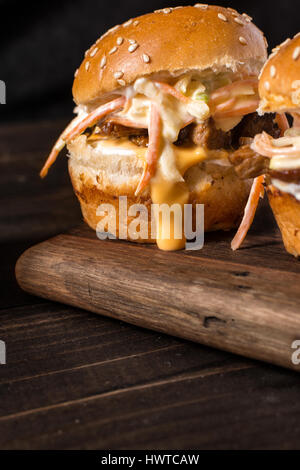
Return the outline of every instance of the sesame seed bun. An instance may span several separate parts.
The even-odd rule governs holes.
[[[279,190],[270,184],[267,188],[268,199],[273,212],[282,235],[283,242],[285,247],[288,252],[296,257],[300,256],[300,202],[293,196],[287,193],[285,193]]]
[[[197,4],[192,7],[167,8],[132,19],[121,25],[116,26],[100,37],[88,51],[75,77],[73,88],[74,101],[78,104],[90,104],[107,96],[114,91],[132,84],[138,77],[165,72],[172,74],[179,74],[191,70],[204,71],[211,70],[215,72],[228,71],[244,73],[248,75],[257,75],[266,59],[266,41],[262,33],[251,21],[250,16],[238,14],[235,10],[214,6]]]
[[[259,84],[259,93],[261,98],[260,109],[262,112],[291,111],[300,108],[300,32],[293,39],[289,39],[273,50],[261,73]]]

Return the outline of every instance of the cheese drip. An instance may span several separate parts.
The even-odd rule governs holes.
[[[227,152],[209,151],[204,150],[203,147],[192,145],[188,147],[169,144],[162,151],[156,174],[150,184],[150,193],[153,204],[166,204],[170,207],[174,204],[179,204],[183,215],[184,204],[187,204],[189,200],[189,189],[183,178],[183,176],[190,167],[207,160],[214,161],[217,159],[220,164],[224,164],[228,163]],[[147,147],[138,147],[126,138],[117,139],[109,138],[104,140],[99,140],[92,143],[94,151],[95,159],[89,154],[89,165],[97,169],[97,155],[101,155],[109,157],[116,155],[127,157],[135,156],[146,162]],[[170,211],[170,237],[164,237],[168,227],[162,227],[162,219],[161,215],[157,214],[156,222],[157,244],[162,250],[177,250],[185,247],[185,238],[176,239],[174,235],[184,228],[180,227],[174,225],[174,217]],[[76,158],[82,158],[88,153],[79,151]],[[175,174],[171,171],[175,169]]]
[[[145,96],[149,103],[154,102],[158,107],[162,121],[162,134],[161,151],[157,166],[156,173],[150,183],[150,188],[152,203],[159,205],[161,209],[156,212],[156,228],[157,232],[156,239],[159,248],[166,251],[183,249],[185,245],[184,228],[184,206],[189,200],[189,189],[182,176],[188,168],[205,158],[205,152],[201,149],[193,149],[176,151],[176,147],[172,143],[176,141],[180,130],[186,122],[192,119],[199,121],[209,118],[209,108],[204,101],[190,101],[189,106],[173,97],[164,93],[150,80],[142,78],[135,81],[134,88],[138,94]],[[134,102],[140,120],[143,107],[150,109],[145,99],[139,106]],[[164,204],[168,210],[168,215],[163,210]],[[144,111],[148,118],[150,112]],[[179,212],[176,212],[176,205]]]
[[[167,216],[164,220],[161,210],[156,215],[156,227],[157,231],[156,240],[158,247],[163,250],[168,251],[178,250],[185,247],[184,224],[184,204],[187,204],[189,200],[189,189],[183,178],[184,173],[192,166],[206,159],[207,155],[203,148],[194,146],[188,148],[171,146],[166,146],[162,153],[157,172],[150,184],[151,198],[153,203],[161,205],[166,204],[170,210],[170,220]],[[172,153],[175,159],[176,170],[179,176],[174,175],[174,180],[170,180],[169,176],[166,170],[168,167],[165,156]],[[171,210],[176,204],[181,212],[181,216],[175,212]],[[180,238],[177,237],[181,234]]]

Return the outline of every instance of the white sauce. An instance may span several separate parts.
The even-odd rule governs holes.
[[[285,182],[277,179],[272,179],[272,183],[275,187],[281,191],[292,195],[299,201],[300,201],[300,184],[292,183]]]

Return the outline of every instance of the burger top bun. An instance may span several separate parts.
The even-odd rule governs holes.
[[[284,111],[293,110],[300,107],[300,32],[293,39],[289,39],[279,46],[274,49],[263,69],[260,77],[259,86],[259,93],[261,98],[260,109],[263,112]]]
[[[73,87],[74,100],[78,104],[91,104],[113,91],[130,85],[139,77],[164,72],[179,74],[191,70],[220,72],[227,70],[244,73],[248,75],[257,75],[266,59],[266,41],[261,31],[251,22],[251,18],[244,14],[240,15],[234,9],[196,4],[196,6],[167,8],[132,19],[111,29],[101,37],[96,42],[86,53],[85,58],[76,74]]]

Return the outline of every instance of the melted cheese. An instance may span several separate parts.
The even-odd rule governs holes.
[[[147,147],[139,147],[126,138],[115,139],[111,138],[104,139],[102,138],[97,140],[94,145],[98,152],[105,156],[115,155],[118,156],[135,156],[146,161]],[[218,151],[210,152],[206,152],[202,147],[194,145],[185,147],[186,146],[180,146],[170,145],[175,156],[175,165],[182,176],[188,168],[206,159],[216,155]],[[224,157],[225,152],[222,152],[222,157]]]
[[[221,150],[207,151],[202,147],[194,145],[188,146],[176,146],[168,143],[162,151],[155,177],[152,178],[150,185],[150,190],[152,202],[159,205],[166,204],[170,207],[174,204],[178,204],[181,207],[182,219],[174,217],[174,213],[170,210],[170,234],[163,223],[162,213],[158,212],[156,218],[157,244],[160,249],[168,251],[178,250],[185,247],[184,227],[184,204],[187,204],[189,200],[189,189],[184,180],[183,176],[188,169],[197,164],[206,160],[215,161],[222,165],[228,165],[228,152]],[[147,147],[138,147],[126,138],[116,139],[108,138],[105,140],[99,140],[94,144],[99,152],[103,155],[134,156],[143,159],[146,165],[146,159]],[[179,239],[175,236],[181,232],[183,236]],[[175,225],[182,223],[181,228]],[[174,167],[177,171],[172,173]],[[167,162],[169,157],[172,162]]]
[[[175,158],[177,171],[181,178],[171,181],[166,173],[162,171],[162,167],[161,161],[155,176],[150,184],[152,203],[161,205],[165,204],[171,209],[174,204],[179,205],[181,212],[181,216],[176,217],[173,211],[170,211],[170,218],[164,219],[161,212],[156,213],[156,220],[157,234],[156,239],[158,247],[163,250],[168,251],[178,250],[185,247],[184,226],[184,204],[187,204],[189,200],[189,189],[183,178],[183,176],[187,169],[206,159],[208,155],[203,148],[195,146],[187,147],[177,147],[171,144],[170,148]],[[181,234],[180,239],[177,235]],[[165,154],[162,151],[162,156]]]

